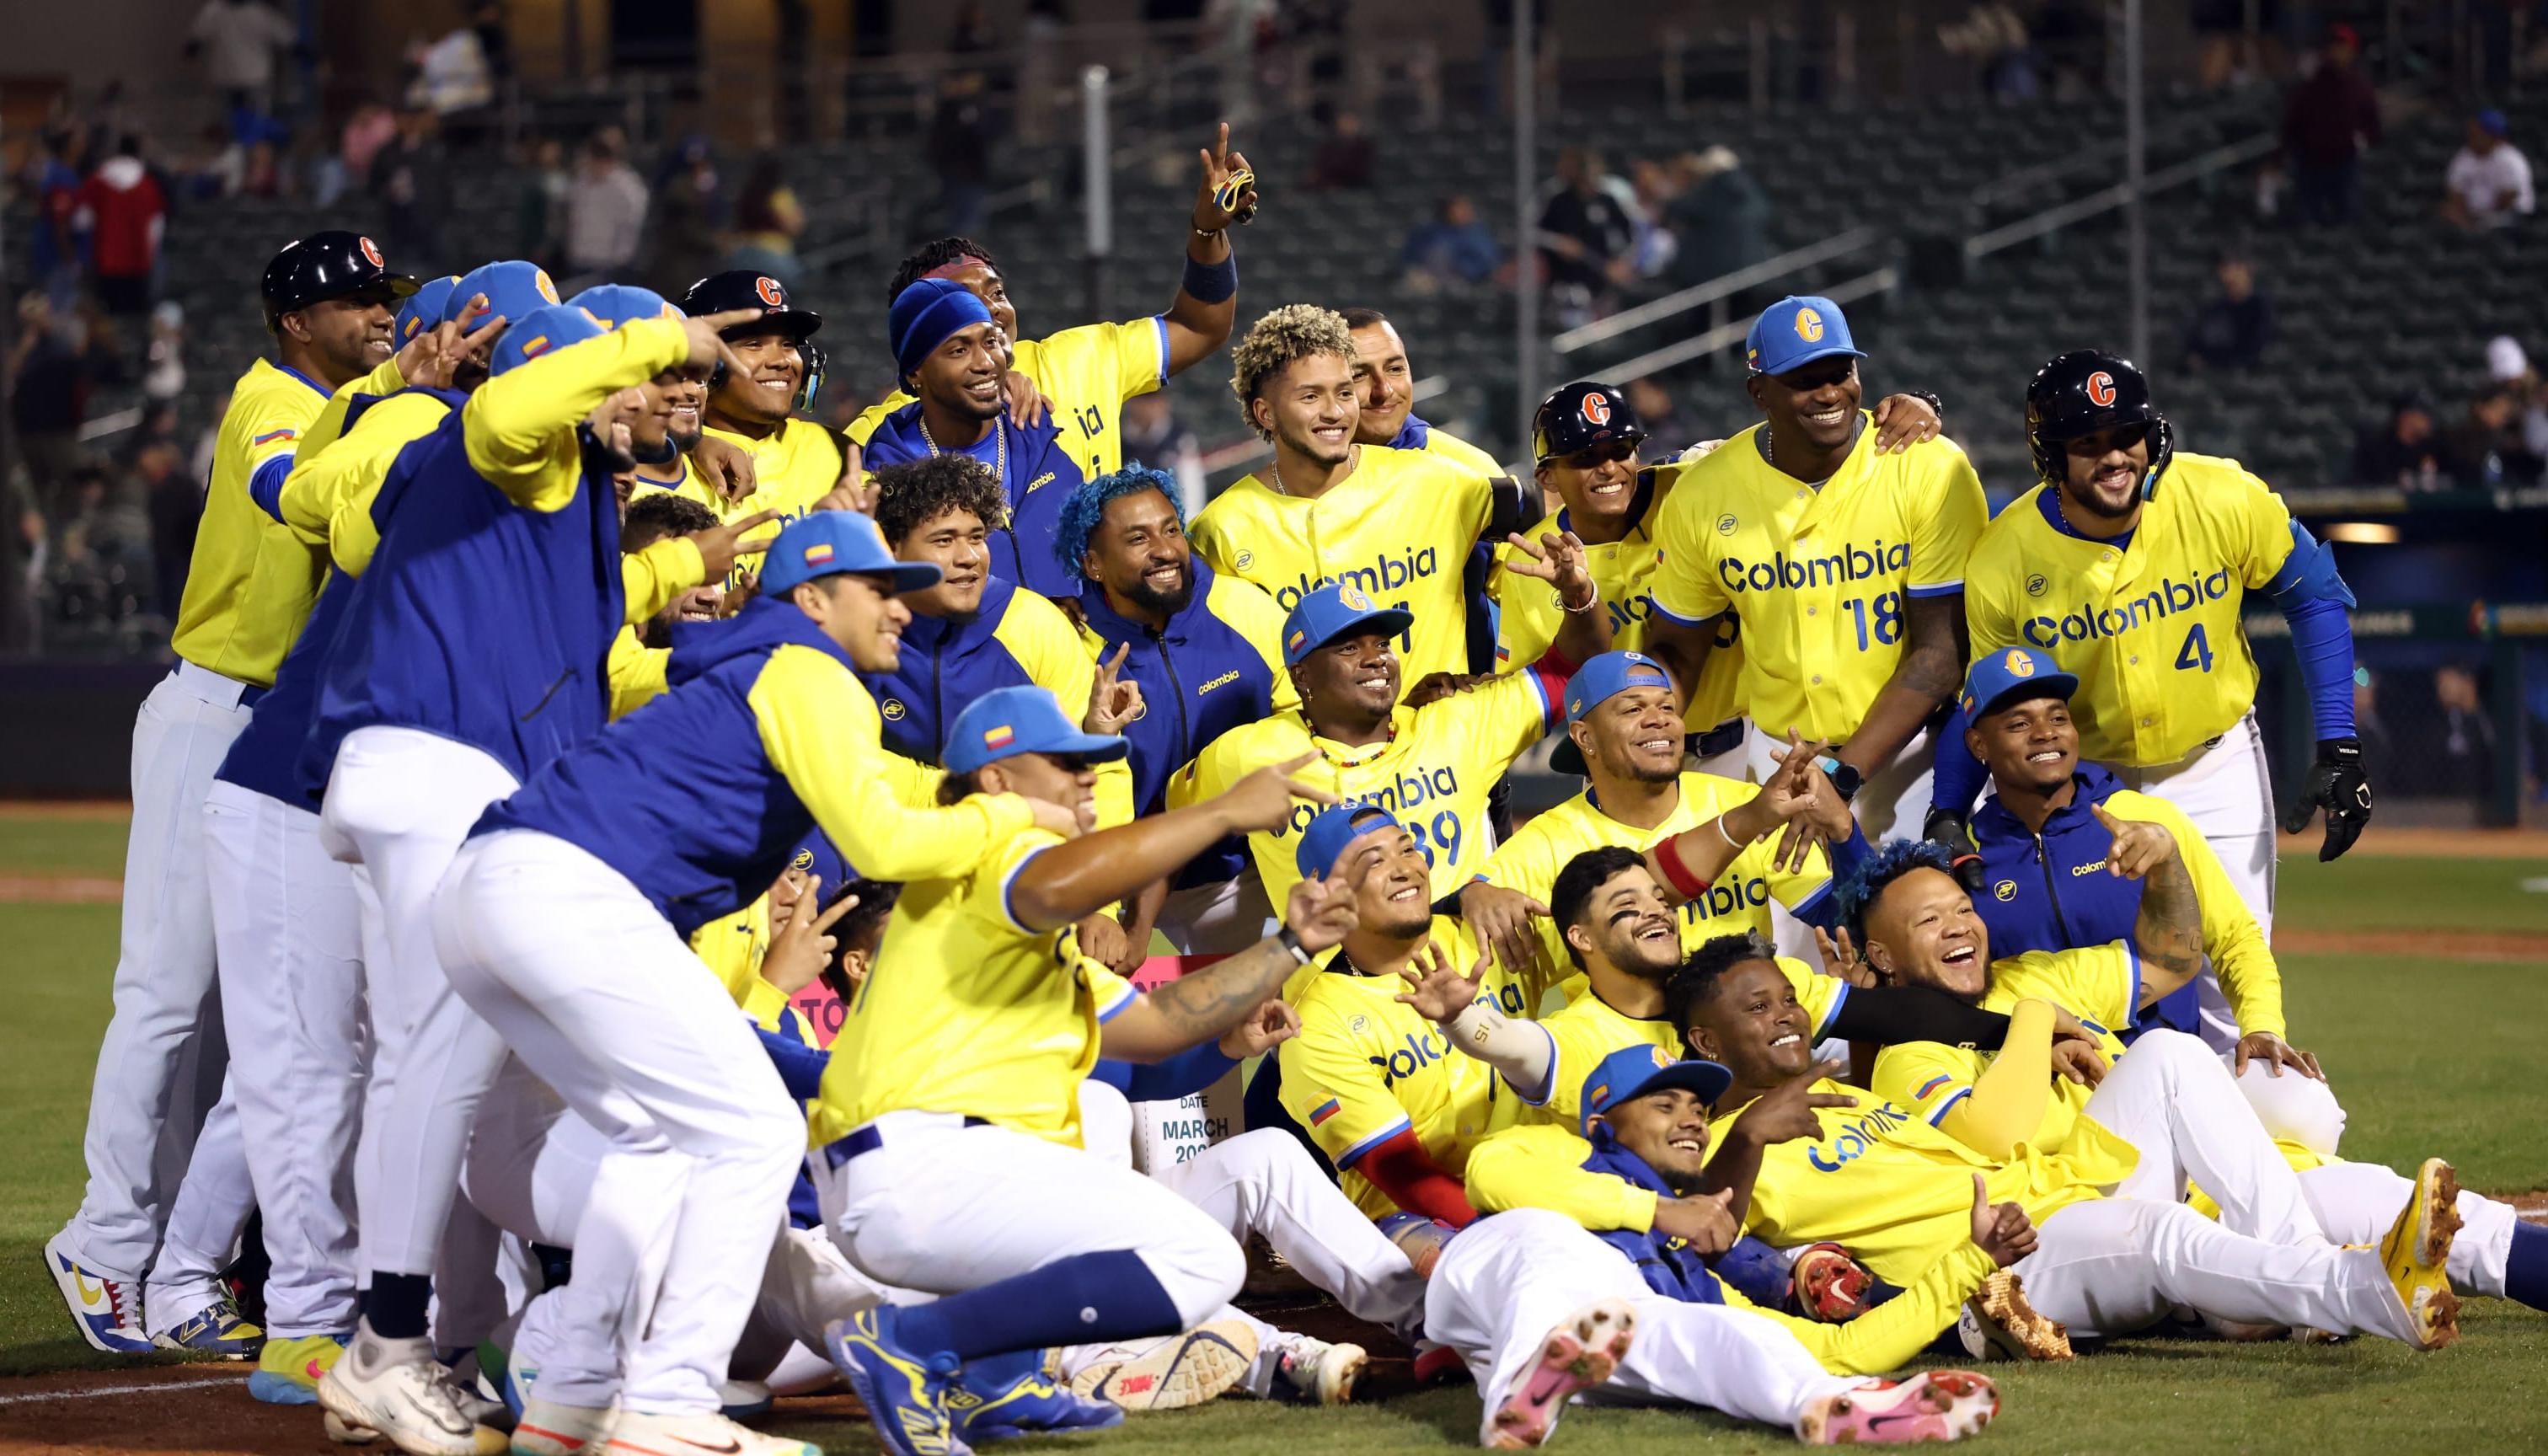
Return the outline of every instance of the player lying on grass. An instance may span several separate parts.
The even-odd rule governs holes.
[[[1932,1041],[1885,1048],[1869,1085],[1877,1097],[1992,1158],[2012,1157],[2020,1143],[2044,1153],[2118,1141],[2138,1161],[2116,1195],[2174,1202],[2190,1182],[2217,1205],[2224,1227],[2277,1243],[2321,1239],[2365,1244],[2377,1236],[2412,1184],[2388,1168],[2278,1149],[2217,1055],[2191,1035],[2154,1028],[2127,1046],[2111,1032],[2189,981],[2200,959],[2185,949],[2197,920],[2175,838],[2159,825],[2114,819],[2098,813],[2113,836],[2112,873],[2146,881],[2138,921],[2173,918],[2175,928],[2126,944],[1992,959],[1988,934],[1939,847],[1898,842],[1881,851],[1842,892],[1872,967],[1892,983],[1928,987],[2018,1018],[2007,1046],[1997,1055]],[[2511,1206],[2459,1191],[2453,1204],[2464,1230],[2452,1241],[2449,1274],[2455,1291],[2517,1298],[2536,1307],[2548,1288],[2548,1231],[2521,1224]],[[2037,1019],[2023,1015],[2028,1000],[2061,1006],[2096,1032],[2115,1068],[2094,1090],[2044,1075]],[[2181,948],[2154,956],[2157,942]]]
[[[1726,1067],[1635,1046],[1607,1055],[1582,1081],[1587,1169],[1702,1214],[1689,1233],[1592,1231],[1555,1212],[1525,1208],[1498,1214],[1466,1228],[1444,1251],[1427,1298],[1427,1331],[1468,1360],[1483,1400],[1482,1445],[1515,1449],[1544,1443],[1569,1398],[1706,1406],[1742,1419],[1788,1427],[1809,1443],[1893,1443],[1956,1438],[1979,1430],[1998,1410],[1991,1382],[1963,1371],[1920,1374],[1899,1382],[1862,1377],[1905,1366],[1956,1320],[1959,1307],[1987,1286],[2006,1310],[2023,1311],[2023,1298],[2007,1269],[2034,1250],[2036,1233],[2018,1203],[1990,1203],[1978,1172],[1970,1177],[1968,1233],[1894,1300],[1845,1325],[1822,1324],[1758,1309],[1707,1271],[1706,1260],[1722,1253],[1738,1235],[1734,1189],[1691,1197],[1707,1173],[1708,1106],[1733,1080]],[[2057,1325],[2032,1319],[2020,1326],[2048,1359],[2069,1354]],[[1786,1132],[1810,1137],[1809,1099],[1789,1098]]]

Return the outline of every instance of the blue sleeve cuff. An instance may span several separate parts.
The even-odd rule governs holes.
[[[818,1094],[824,1072],[828,1065],[828,1053],[756,1026],[755,1030],[791,1098],[801,1101],[812,1099]]]
[[[1844,981],[1839,988],[1823,1021],[1816,1029],[1815,1040],[1819,1042],[1829,1036],[1831,1028],[1838,1023],[1841,1011],[1854,988]]]
[[[1101,1072],[1110,1067],[1123,1069],[1123,1080],[1117,1084],[1131,1102],[1174,1101],[1210,1087],[1240,1063],[1222,1052],[1216,1041],[1201,1044],[1155,1064],[1146,1065],[1104,1059],[1098,1063]],[[1112,1076],[1103,1079],[1116,1083]]]
[[[1922,586],[1909,587],[1907,594],[1915,598],[1926,598],[1962,593],[1965,585],[1961,578],[1951,581]]]
[[[267,515],[279,523],[283,521],[280,508],[280,493],[290,473],[296,456],[288,453],[274,457],[258,467],[251,476],[247,488],[250,500]]]
[[[1966,745],[1965,734],[1970,720],[1959,698],[1944,725],[1934,734],[1933,808],[1947,810],[1959,816],[1968,815],[1988,777],[1987,770]]]
[[[1155,380],[1157,385],[1164,386],[1170,377],[1170,353],[1166,319],[1164,314],[1151,318],[1157,346],[1157,370]]]

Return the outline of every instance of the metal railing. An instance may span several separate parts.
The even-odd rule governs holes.
[[[1871,248],[1882,241],[1885,233],[1869,224],[1789,251],[1565,331],[1551,341],[1552,352],[1562,356],[1667,318],[1730,298],[1746,290],[1786,276],[1811,266]]]
[[[1604,372],[1611,378],[1632,380],[1652,375],[1741,344],[1751,328],[1750,320],[1730,320],[1690,337],[1607,367]],[[1888,264],[1829,287],[1823,294],[1835,304],[1846,305],[1858,300],[1896,289],[1902,281],[1899,270]]]
[[[1974,260],[2132,203],[2135,193],[2133,183],[2126,181],[1967,237],[1961,247],[1967,260]],[[2220,171],[2262,158],[2275,150],[2279,142],[2270,132],[2215,148],[2187,160],[2148,173],[2139,188],[2143,197],[2165,192]]]

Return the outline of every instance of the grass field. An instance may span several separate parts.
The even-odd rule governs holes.
[[[2468,1186],[2502,1193],[2548,1188],[2548,1126],[2532,1065],[2548,1010],[2548,860],[2414,860],[2360,853],[2333,865],[2284,859],[2280,922],[2324,946],[2348,934],[2439,929],[2540,937],[2537,957],[2455,960],[2424,953],[2287,955],[2284,969],[2294,1040],[2321,1055],[2350,1113],[2345,1153],[2406,1168],[2428,1153],[2451,1156]],[[2366,1339],[2324,1350],[2137,1339],[2067,1368],[1995,1369],[2008,1399],[1985,1448],[2010,1453],[2255,1448],[2329,1453],[2548,1448],[2548,1319],[2497,1302],[2472,1303],[2459,1346],[2429,1357]],[[0,1181],[0,1375],[105,1365],[72,1336],[38,1253],[79,1199],[83,1116],[97,1041],[107,1020],[118,912],[106,904],[0,903],[0,937],[17,1002],[0,1026],[0,1130],[11,1170]],[[1445,1389],[1334,1413],[1228,1403],[1187,1414],[1147,1418],[1102,1437],[1048,1440],[1043,1448],[1169,1452],[1211,1447],[1223,1456],[1472,1445],[1478,1415],[1473,1393]],[[1789,1449],[1785,1437],[1693,1412],[1582,1410],[1567,1415],[1557,1446],[1587,1452]],[[0,813],[0,877],[119,873],[124,830],[116,820]],[[792,1428],[839,1450],[867,1450],[873,1438],[856,1421],[817,1421]]]

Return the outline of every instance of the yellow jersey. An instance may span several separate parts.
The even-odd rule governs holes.
[[[1419,707],[1394,710],[1382,745],[1354,747],[1317,737],[1299,712],[1283,713],[1224,733],[1170,779],[1165,796],[1170,809],[1201,801],[1225,791],[1251,771],[1312,753],[1318,759],[1292,776],[1331,791],[1344,801],[1373,803],[1392,812],[1422,847],[1430,864],[1430,893],[1437,901],[1470,881],[1487,856],[1486,804],[1490,788],[1524,752],[1562,718],[1562,683],[1535,670],[1500,678]],[[1321,807],[1301,801],[1285,825],[1246,837],[1270,903],[1279,907],[1302,876],[1296,864],[1297,838]]]
[[[1209,503],[1188,526],[1191,543],[1217,573],[1257,584],[1289,614],[1308,592],[1330,581],[1351,580],[1379,604],[1411,612],[1413,621],[1398,643],[1405,682],[1410,684],[1435,672],[1466,673],[1468,663],[1462,575],[1467,554],[1490,522],[1494,496],[1488,478],[1431,453],[1361,444],[1353,470],[1314,501],[1281,494],[1257,474],[1244,477]]]
[[[360,576],[379,544],[379,526],[371,508],[392,467],[407,445],[434,431],[449,412],[449,405],[431,393],[408,392],[380,400],[359,416],[351,430],[342,429],[343,413],[332,404],[311,434],[277,500],[287,528],[297,539],[323,550],[321,565],[327,560],[349,575]]]
[[[1476,474],[1492,478],[1506,475],[1505,468],[1483,449],[1428,423],[1424,441],[1416,448]]]
[[[1760,789],[1749,783],[1693,771],[1681,774],[1679,803],[1660,827],[1647,831],[1609,817],[1590,789],[1530,819],[1489,857],[1475,878],[1549,902],[1558,875],[1579,854],[1611,846],[1640,852],[1755,798]],[[1814,846],[1802,870],[1781,870],[1772,865],[1775,837],[1743,849],[1717,877],[1706,894],[1679,906],[1680,939],[1685,955],[1715,937],[1749,932],[1772,938],[1772,899],[1797,912],[1817,907],[1832,893],[1828,861],[1822,848]],[[1827,1023],[1847,985],[1836,978],[1813,974],[1814,989],[1798,988],[1818,1027]],[[1545,956],[1558,967],[1570,964],[1561,928],[1552,917],[1536,920]],[[1822,987],[1842,987],[1837,995]]]
[[[909,881],[888,920],[875,961],[837,1035],[810,1121],[812,1143],[820,1147],[889,1112],[914,1109],[975,1117],[1021,1134],[1080,1146],[1078,1088],[1098,1059],[1101,1023],[1132,1004],[1132,985],[1081,952],[1071,928],[1032,932],[1016,922],[1008,902],[1009,886],[1030,858],[1064,841],[1046,830],[1019,832],[977,868],[956,877]]]
[[[1761,730],[1781,738],[1790,726],[1806,737],[1846,741],[1893,675],[1905,651],[1908,600],[1962,592],[1968,554],[1989,516],[1979,480],[1960,448],[1941,436],[1897,454],[1876,455],[1872,422],[1863,421],[1858,440],[1836,473],[1817,489],[1784,474],[1761,458],[1764,423],[1684,467],[1684,478],[1664,505],[1656,532],[1659,561],[1650,590],[1656,610],[1683,623],[1697,623],[1731,609],[1741,617],[1745,664],[1738,692],[1746,710]]]
[[[722,524],[764,510],[775,510],[779,515],[755,534],[774,534],[785,524],[808,513],[816,501],[840,485],[845,462],[833,431],[815,421],[791,417],[762,440],[716,428],[703,428],[702,432],[749,453],[755,465],[755,492],[739,500],[727,500],[683,461],[682,482],[671,490],[708,507]],[[739,586],[744,573],[758,573],[763,552],[741,553],[725,582],[729,588]],[[668,472],[661,466],[641,467],[641,488],[648,473],[655,473],[659,482]]]
[[[2262,931],[2209,841],[2176,804],[2155,795],[2119,788],[2104,800],[2104,808],[2117,819],[2155,823],[2167,829],[2176,843],[2200,904],[2203,948],[2242,1034],[2269,1032],[2279,1038],[2288,1035],[2277,962]],[[2103,861],[2082,868],[2102,871]]]
[[[1079,326],[1016,344],[1013,368],[1029,377],[1049,401],[1064,448],[1091,481],[1123,466],[1120,420],[1122,402],[1158,389],[1167,379],[1167,341],[1164,318],[1154,316],[1136,319]],[[863,449],[885,417],[914,399],[898,390],[861,413],[845,432]]]
[[[251,685],[268,686],[315,601],[326,565],[324,552],[296,537],[282,522],[274,502],[289,473],[301,439],[331,402],[328,389],[296,370],[260,358],[238,379],[218,431],[206,498],[172,638],[173,651],[187,662]]]
[[[2259,677],[2240,619],[2244,593],[2269,584],[2293,550],[2290,511],[2277,496],[2233,460],[2179,453],[2125,544],[2085,539],[2055,525],[2059,493],[2043,484],[2001,512],[1975,543],[1966,571],[1965,608],[1973,655],[2024,643],[2047,651],[2080,682],[2069,703],[2082,758],[2117,766],[2151,767],[2173,763],[2236,723],[2253,705]]]
[[[1426,1152],[1452,1176],[1460,1176],[1470,1149],[1490,1134],[1513,1124],[1522,1102],[1486,1063],[1453,1051],[1447,1032],[1395,998],[1408,987],[1399,975],[1373,976],[1354,969],[1340,954],[1294,998],[1303,1030],[1279,1047],[1282,1105],[1337,1166],[1345,1193],[1374,1219],[1398,1210],[1388,1196],[1354,1169],[1369,1149],[1410,1128]],[[1531,977],[1490,966],[1477,999],[1494,1001],[1507,1016],[1527,1016],[1544,988]],[[1479,951],[1458,920],[1436,916],[1430,934],[1433,944],[1464,972],[1477,958]]]
[[[1611,617],[1613,650],[1641,651],[1654,605],[1650,590],[1658,564],[1654,528],[1662,505],[1688,467],[1670,462],[1641,470],[1629,529],[1618,542],[1586,545],[1587,567]],[[1498,673],[1538,660],[1552,645],[1565,615],[1555,590],[1544,582],[1508,570],[1522,554],[1508,543],[1501,547],[1486,591],[1499,605]],[[1719,618],[1713,643],[1684,714],[1689,728],[1700,733],[1743,714],[1740,687],[1743,661],[1739,616],[1729,609]],[[1571,530],[1567,511],[1560,509],[1549,529]]]
[[[1551,1044],[1551,1064],[1545,1089],[1525,1089],[1524,1100],[1530,1106],[1523,1123],[1549,1123],[1574,1131],[1582,1131],[1582,1085],[1606,1055],[1639,1045],[1655,1046],[1676,1058],[1687,1055],[1681,1030],[1666,1017],[1640,1018],[1616,1010],[1588,988],[1563,1008],[1539,1021]],[[1782,956],[1775,960],[1815,1024],[1811,1040],[1820,1041],[1850,989],[1847,983]],[[1559,972],[1571,971],[1571,963],[1560,961]]]

